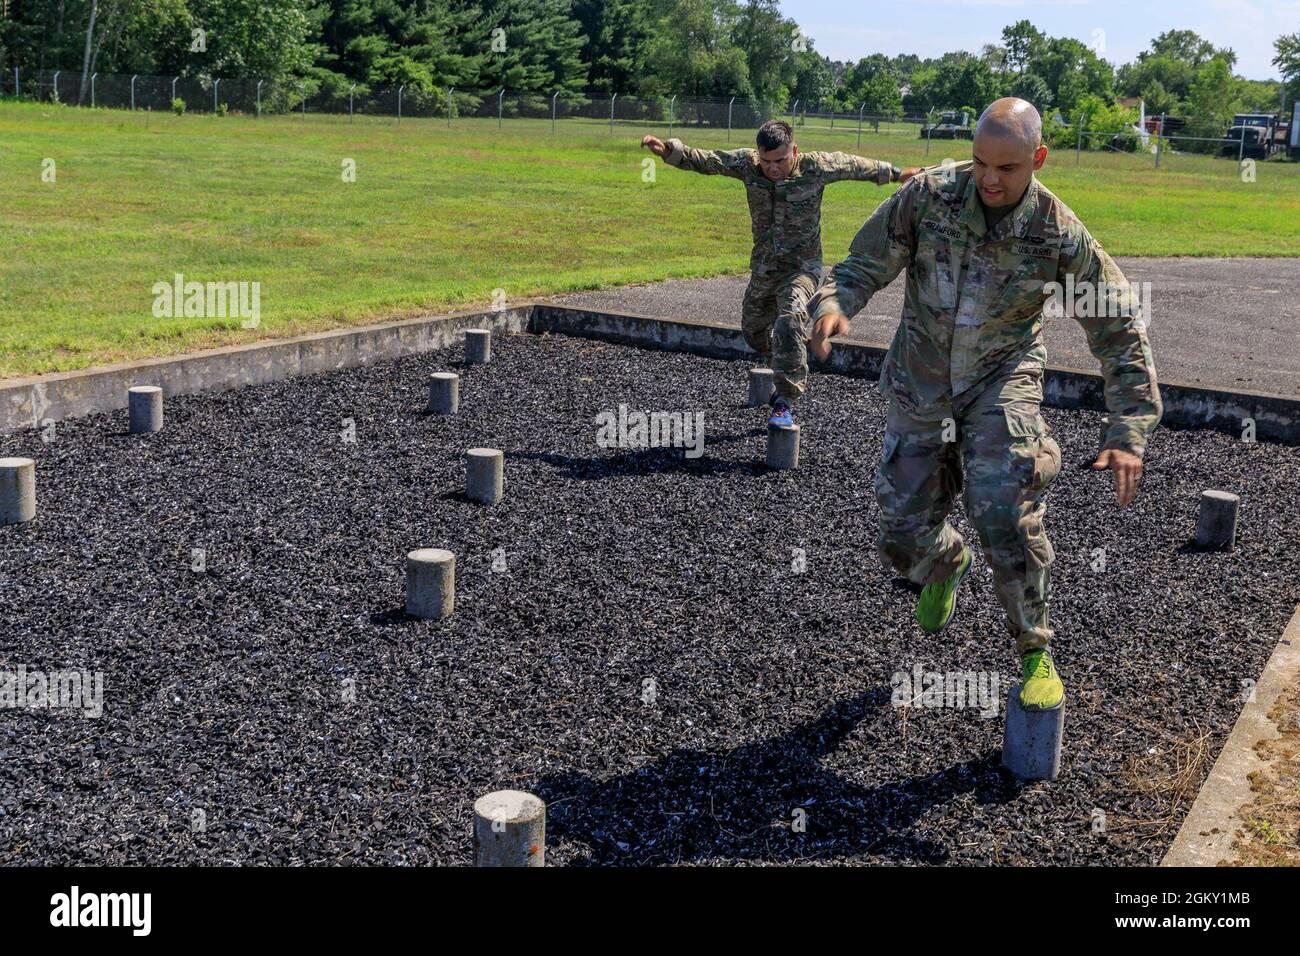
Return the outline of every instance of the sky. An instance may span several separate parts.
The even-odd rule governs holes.
[[[1251,79],[1278,79],[1279,72],[1272,64],[1274,39],[1283,34],[1300,32],[1300,0],[1091,0],[897,0],[877,3],[869,0],[780,0],[781,11],[800,25],[817,50],[835,60],[854,62],[876,51],[891,56],[906,53],[935,58],[945,52],[964,49],[976,54],[985,43],[1000,43],[1002,28],[1025,18],[1049,36],[1072,36],[1091,46],[1115,66],[1134,60],[1161,31],[1190,28],[1218,47],[1231,47],[1238,57],[1234,72]]]

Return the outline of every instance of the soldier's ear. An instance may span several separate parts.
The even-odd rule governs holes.
[[[1048,147],[1045,145],[1041,145],[1035,150],[1033,168],[1036,171],[1042,168],[1048,153]]]

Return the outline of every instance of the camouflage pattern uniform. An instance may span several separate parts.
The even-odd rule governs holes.
[[[664,161],[670,165],[704,174],[729,176],[745,183],[752,224],[751,278],[742,304],[742,331],[747,343],[773,368],[776,393],[792,400],[803,394],[808,372],[806,343],[811,330],[806,306],[822,277],[822,251],[820,235],[820,207],[825,185],[842,180],[867,180],[883,185],[898,178],[891,164],[840,152],[800,152],[789,178],[777,184],[763,175],[755,148],[721,151],[690,148],[674,137],[666,142],[671,152]]]
[[[882,515],[878,543],[882,561],[918,584],[947,576],[960,560],[964,541],[947,520],[964,480],[966,512],[976,528],[1018,651],[1047,646],[1053,634],[1048,623],[1049,568],[1055,556],[1043,528],[1042,495],[1061,468],[1061,453],[1040,414],[1046,353],[1042,335],[1044,302],[1072,275],[1076,287],[1117,290],[1106,309],[1066,308],[1083,325],[1091,351],[1101,363],[1110,418],[1103,447],[1124,449],[1141,457],[1163,411],[1140,300],[1131,293],[1122,272],[1068,208],[1034,177],[1016,208],[988,231],[971,161],[920,173],[875,211],[853,240],[848,258],[833,269],[809,304],[812,321],[835,309],[850,318],[906,267],[907,274],[904,312],[883,366],[879,384],[889,401],[888,420],[875,488]]]

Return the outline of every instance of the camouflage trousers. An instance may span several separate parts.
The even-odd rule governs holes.
[[[1048,624],[1049,570],[1055,556],[1043,527],[1045,507],[1040,498],[1061,469],[1061,452],[1041,416],[1042,369],[1019,370],[954,398],[949,415],[940,420],[917,419],[891,400],[875,490],[881,512],[878,545],[883,562],[918,585],[947,577],[960,562],[964,539],[947,520],[963,487],[966,512],[977,531],[986,561],[992,569],[995,593],[1005,611],[1008,628],[1020,653],[1049,644],[1053,634]]]
[[[744,295],[742,306],[742,332],[747,342],[773,370],[774,387],[777,394],[790,399],[798,398],[804,391],[808,375],[807,342],[811,332],[811,320],[806,306],[821,280],[821,261],[805,260],[791,264],[752,263],[751,278]]]

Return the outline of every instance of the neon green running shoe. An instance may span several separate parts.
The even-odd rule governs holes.
[[[948,626],[954,614],[956,593],[957,589],[972,563],[973,555],[969,548],[964,547],[962,561],[954,572],[944,581],[925,585],[921,593],[916,609],[915,616],[922,629],[931,634],[938,633]]]
[[[1022,656],[1022,672],[1023,680],[1020,696],[1021,706],[1027,710],[1049,710],[1059,705],[1063,699],[1065,689],[1047,648],[1030,650]]]

